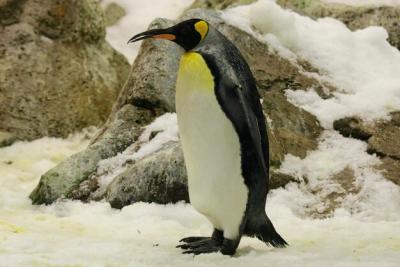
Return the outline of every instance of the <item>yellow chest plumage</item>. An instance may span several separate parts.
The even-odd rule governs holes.
[[[194,85],[201,85],[198,87],[190,86],[185,90],[195,90],[200,89],[213,92],[214,90],[214,79],[205,61],[202,56],[198,53],[194,52],[186,52],[182,57],[180,62],[180,66],[178,74],[178,83],[188,83]]]
[[[189,52],[182,56],[178,73],[176,89],[176,107],[180,137],[188,175],[189,194],[191,203],[199,212],[206,216],[217,229],[224,231],[224,236],[231,239],[236,238],[243,215],[246,207],[248,190],[244,183],[241,170],[241,159],[239,138],[231,122],[226,116],[216,98],[214,78],[204,59],[199,53]]]

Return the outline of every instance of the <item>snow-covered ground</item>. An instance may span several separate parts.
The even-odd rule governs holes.
[[[203,255],[195,257],[182,254],[175,246],[180,238],[191,235],[208,235],[212,229],[209,223],[187,204],[165,205],[138,203],[119,210],[112,209],[107,203],[96,203],[84,204],[78,201],[62,201],[49,206],[32,206],[27,196],[38,181],[39,176],[64,158],[84,148],[89,141],[78,135],[65,140],[45,138],[31,142],[20,142],[0,150],[0,267],[53,266],[103,266],[140,267],[171,266],[175,267],[206,266],[346,266],[400,266],[400,220],[386,220],[372,221],[352,216],[343,210],[337,212],[333,218],[322,220],[312,220],[298,215],[298,209],[303,209],[296,202],[304,202],[304,196],[289,188],[272,191],[267,206],[268,213],[281,234],[287,239],[291,246],[286,249],[276,249],[268,247],[254,239],[244,238],[235,257],[227,257],[220,254]],[[386,210],[385,204],[380,209]]]
[[[288,91],[287,96],[294,103],[316,114],[326,128],[317,151],[310,152],[304,160],[288,155],[280,171],[307,178],[310,184],[290,184],[284,189],[278,189],[270,192],[266,209],[277,229],[290,244],[290,248],[282,249],[271,248],[254,239],[244,238],[239,247],[237,255],[228,257],[217,254],[196,256],[184,255],[175,246],[181,237],[193,235],[210,235],[211,225],[188,204],[164,205],[137,203],[119,210],[112,209],[107,203],[92,203],[86,204],[76,201],[61,201],[49,206],[32,206],[28,196],[37,183],[40,175],[66,157],[83,149],[89,143],[86,134],[79,134],[66,139],[43,138],[32,142],[19,142],[9,147],[0,148],[0,267],[19,266],[131,266],[135,267],[152,266],[276,266],[400,266],[400,191],[398,187],[386,181],[372,167],[380,161],[377,157],[367,154],[365,144],[360,141],[342,137],[331,129],[332,120],[349,115],[360,115],[367,119],[386,118],[389,112],[399,108],[399,51],[393,49],[385,41],[386,34],[381,28],[373,28],[352,32],[339,22],[331,19],[312,20],[281,9],[272,2],[264,0],[249,7],[239,7],[225,13],[226,20],[248,31],[269,44],[280,53],[294,60],[300,57],[310,61],[324,71],[322,79],[329,79],[341,89],[332,100],[323,100],[311,90],[304,93]],[[307,217],[309,209],[318,210],[325,193],[340,192],[340,187],[328,178],[347,167],[352,168],[356,176],[356,181],[361,190],[344,198],[341,205],[330,218],[319,220]],[[163,141],[176,139],[175,116],[168,114],[153,123],[142,135],[141,142],[148,142],[150,129],[164,131],[137,152],[120,155],[122,159],[128,155],[139,157],[160,146]],[[165,13],[179,1],[136,1],[117,1],[125,4],[132,10],[151,3],[158,8],[164,5]],[[146,11],[145,18],[165,14],[156,8]],[[115,32],[128,31],[122,20]],[[133,21],[142,19],[140,14],[125,19]],[[121,37],[120,41],[124,46],[130,35],[130,31],[127,38]],[[309,192],[314,189],[324,189],[316,195]],[[145,29],[145,24],[141,29],[133,29],[133,33]],[[103,162],[104,171],[107,166],[110,162]],[[121,162],[115,160],[116,167]]]

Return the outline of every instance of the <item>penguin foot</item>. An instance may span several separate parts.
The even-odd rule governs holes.
[[[185,238],[184,238],[180,240],[179,241],[179,242],[190,243],[199,241],[209,239],[209,237],[187,237]]]
[[[194,242],[190,242],[180,245],[176,247],[185,250],[182,254],[192,254],[197,255],[207,253],[211,253],[220,251],[221,247],[221,242],[209,237],[208,238],[200,237],[192,237],[194,238],[184,239],[189,240]],[[193,240],[197,240],[198,241],[193,241]]]

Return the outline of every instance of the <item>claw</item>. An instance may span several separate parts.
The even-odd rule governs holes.
[[[204,253],[209,253],[216,252],[220,251],[221,247],[220,248],[221,243],[216,240],[210,237],[189,237],[181,240],[180,242],[187,242],[184,244],[180,244],[175,247],[180,248],[184,250],[183,254],[191,254],[198,255]]]
[[[190,243],[195,242],[206,239],[209,239],[209,237],[188,237],[184,238],[180,240],[179,241],[179,242]]]
[[[216,242],[210,238],[203,238],[205,239],[201,239],[201,240],[189,243],[182,244],[177,246],[178,248],[187,249],[192,249],[204,246],[216,245]]]
[[[184,251],[183,254],[192,254],[196,255],[210,253],[214,253],[220,251],[220,247],[218,246],[211,246],[209,247],[203,247],[195,248],[187,250]]]

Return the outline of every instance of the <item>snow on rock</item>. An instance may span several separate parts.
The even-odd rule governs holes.
[[[170,141],[178,141],[178,133],[177,118],[175,113],[166,113],[155,119],[152,123],[145,127],[144,131],[138,139],[138,141],[130,146],[123,152],[113,157],[103,160],[98,163],[97,175],[99,178],[99,185],[101,190],[105,189],[117,175],[122,173],[126,169],[125,164],[130,161],[136,161],[160,149],[166,143]],[[151,138],[153,133],[155,136]]]
[[[158,17],[161,17],[169,19],[177,19],[180,14],[193,3],[194,0],[148,0],[144,1],[132,0],[103,0],[102,3],[105,6],[113,2],[116,3],[124,8],[127,14],[116,24],[107,28],[106,40],[117,50],[123,54],[127,58],[130,63],[132,63],[136,56],[140,47],[140,43],[138,43],[127,45],[127,41],[134,35],[146,30],[151,21]]]
[[[358,116],[365,120],[369,121],[388,118],[388,113],[400,109],[400,55],[400,51],[390,45],[387,41],[388,34],[382,27],[369,27],[365,29],[352,32],[343,23],[331,18],[324,18],[316,20],[297,14],[292,11],[283,9],[273,1],[267,0],[261,0],[251,5],[236,7],[225,12],[224,17],[226,21],[252,34],[261,40],[268,43],[284,55],[295,56],[300,59],[304,59],[320,69],[324,78],[329,80],[341,90],[333,93],[333,98],[323,99],[311,88],[307,91],[299,90],[295,91],[287,90],[288,99],[295,104],[316,115],[325,128],[331,128],[334,120],[350,116]]]
[[[326,199],[334,194],[337,207],[335,211],[342,210],[356,218],[375,221],[382,220],[400,220],[400,187],[384,179],[380,173],[372,168],[381,162],[375,155],[371,155],[366,152],[367,143],[351,138],[346,138],[333,131],[326,131],[322,136],[318,149],[311,152],[303,159],[287,154],[279,172],[297,176],[299,180],[307,179],[307,183],[289,186],[287,192],[281,196],[286,195],[288,206],[296,213],[302,216],[326,211],[328,203]],[[350,180],[344,182],[353,189],[346,193],[346,186],[332,178],[346,168],[350,168],[354,173],[355,181],[351,177],[344,177]],[[292,194],[298,196],[292,199]]]

